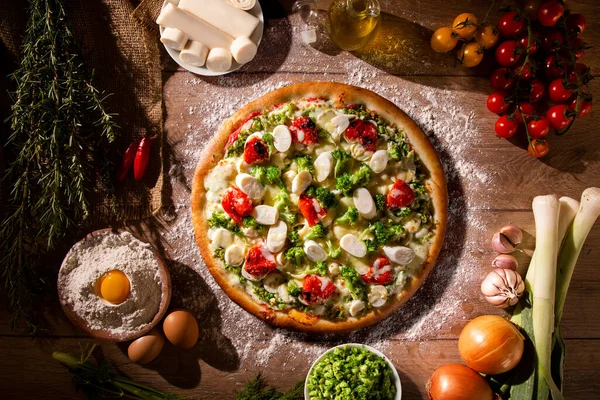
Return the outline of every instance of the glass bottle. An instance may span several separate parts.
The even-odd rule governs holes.
[[[380,6],[378,0],[334,0],[330,6],[328,12],[326,24],[327,30],[332,41],[343,50],[352,51],[357,50],[365,46],[371,39],[374,36],[380,16]]]

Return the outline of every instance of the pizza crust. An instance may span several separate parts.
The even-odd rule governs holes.
[[[192,218],[196,240],[203,258],[210,272],[220,286],[231,299],[247,311],[275,326],[292,330],[316,333],[348,332],[366,327],[386,318],[410,299],[430,273],[441,250],[445,234],[448,211],[448,198],[445,174],[437,153],[425,135],[412,119],[391,102],[371,91],[358,87],[332,82],[308,82],[288,86],[269,93],[249,103],[224,122],[215,136],[203,151],[193,179],[191,202]],[[257,302],[243,289],[230,285],[225,270],[214,260],[207,234],[209,227],[204,211],[206,190],[204,186],[204,178],[224,156],[225,151],[224,147],[230,134],[244,122],[244,118],[253,111],[261,111],[273,105],[312,97],[332,99],[339,108],[352,103],[363,104],[369,109],[375,111],[386,120],[401,127],[430,175],[426,184],[431,193],[434,210],[433,217],[436,224],[436,234],[430,247],[428,256],[421,268],[419,276],[412,278],[394,301],[388,301],[385,305],[358,319],[352,318],[338,322],[315,318],[297,311],[289,312],[277,311]]]

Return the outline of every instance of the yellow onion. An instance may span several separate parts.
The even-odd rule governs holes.
[[[429,380],[426,387],[428,394],[430,400],[491,400],[496,397],[485,379],[474,370],[466,366],[459,364],[446,364],[435,371]]]
[[[524,349],[524,338],[517,328],[510,322],[500,316],[492,315],[476,317],[465,326],[460,335],[458,344],[461,357],[468,365],[476,371],[485,374],[494,375],[506,372],[514,368],[520,362]]]

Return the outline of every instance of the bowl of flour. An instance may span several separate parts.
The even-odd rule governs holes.
[[[64,259],[59,272],[57,285],[59,298],[64,311],[70,320],[78,327],[93,337],[104,340],[121,341],[131,340],[147,333],[160,322],[168,307],[171,296],[171,284],[169,272],[163,259],[154,247],[138,239],[128,232],[108,229],[104,229],[91,233],[72,247]],[[117,305],[104,300],[98,293],[97,282],[108,273],[115,270],[124,273],[130,283],[129,294],[125,300]]]

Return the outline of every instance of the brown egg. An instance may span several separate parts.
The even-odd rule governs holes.
[[[134,362],[140,364],[145,364],[154,360],[160,353],[164,345],[164,337],[158,328],[153,328],[148,334],[133,341],[128,348],[128,357]]]
[[[199,330],[197,322],[193,315],[189,312],[184,310],[174,310],[165,319],[163,323],[163,330],[166,337],[171,343],[179,347],[186,349],[193,347],[198,340]]]

